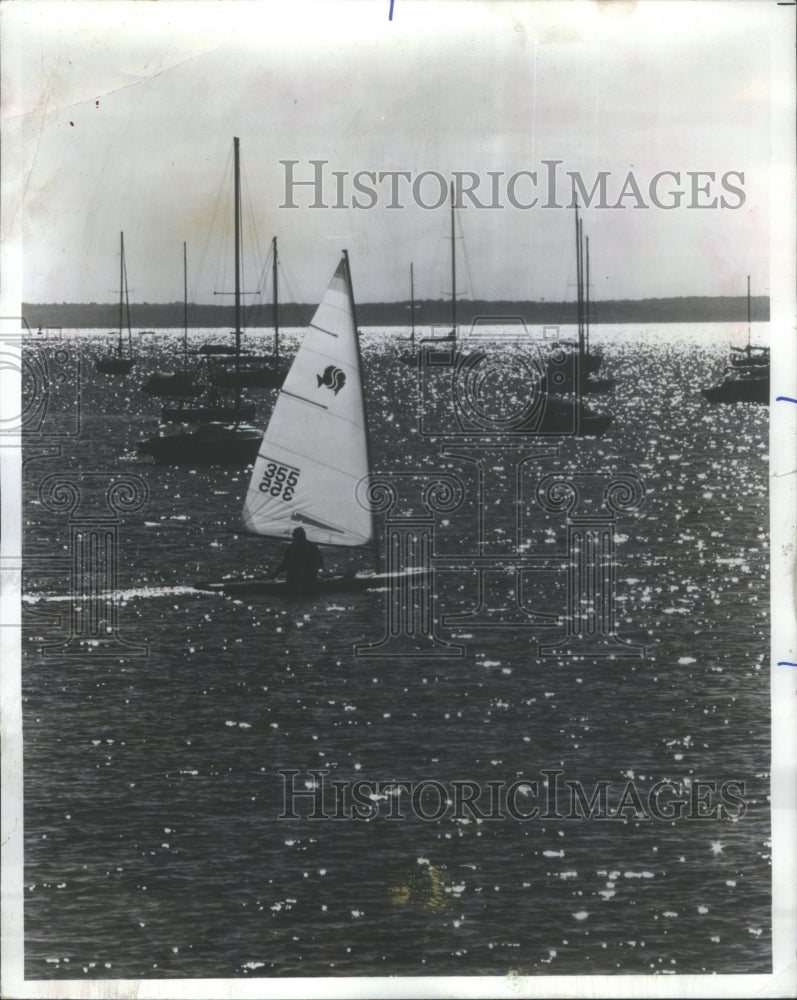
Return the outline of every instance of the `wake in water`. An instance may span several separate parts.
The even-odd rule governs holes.
[[[86,599],[116,600],[123,603],[135,599],[153,599],[197,593],[196,589],[190,586],[154,586],[115,591],[108,591],[90,595],[85,595]],[[31,604],[37,604],[45,601],[50,602],[68,602],[76,599],[76,595],[57,593],[45,592],[33,594],[22,594],[22,601]]]

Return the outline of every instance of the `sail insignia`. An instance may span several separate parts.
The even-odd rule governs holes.
[[[332,390],[336,396],[345,385],[346,381],[345,372],[333,365],[329,365],[324,371],[322,375],[317,375],[318,387],[324,386]]]

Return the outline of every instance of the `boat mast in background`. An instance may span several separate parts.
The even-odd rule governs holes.
[[[277,236],[272,239],[273,258],[272,265],[273,282],[272,280],[273,304],[274,342],[274,354],[276,359],[280,358],[279,345],[278,285],[278,257]]]
[[[240,371],[241,337],[241,289],[240,285],[241,249],[241,214],[240,191],[240,159],[239,138],[234,136],[234,195],[235,273],[234,303],[235,335],[235,410],[240,410],[241,400]]]
[[[120,232],[120,244],[119,311],[117,351],[115,356],[111,355],[96,360],[95,365],[97,371],[104,374],[125,374],[129,373],[135,362],[132,352],[132,332],[130,322],[130,312],[124,243],[124,233]],[[123,354],[123,334],[125,323],[125,316],[128,334],[129,357],[125,358]]]
[[[188,301],[187,278],[187,246],[185,241],[183,247],[184,279],[184,307],[183,312],[184,326],[183,349],[183,370],[187,378],[188,368]]]
[[[451,208],[451,264],[452,286],[452,328],[450,336],[452,340],[456,341],[457,337],[457,311],[456,268],[455,231],[454,185],[452,181],[450,186]]]
[[[415,309],[414,286],[414,271],[413,264],[411,261],[410,266],[410,286],[411,300],[410,304],[411,318],[411,342],[413,353],[415,350]]]
[[[590,310],[590,267],[589,244],[589,238],[587,235],[585,243],[585,257],[586,269],[585,292],[585,345],[586,353],[589,354]]]

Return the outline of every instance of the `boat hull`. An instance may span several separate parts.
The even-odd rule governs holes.
[[[205,425],[195,431],[154,437],[138,444],[138,453],[153,457],[158,464],[200,467],[210,466],[241,467],[254,463],[262,436],[255,428],[231,427]]]
[[[770,385],[769,378],[760,378],[756,379],[727,379],[715,386],[702,390],[704,396],[710,403],[732,403],[745,402],[763,405],[768,404],[770,399]]]
[[[586,377],[581,380],[581,394],[606,394],[612,391],[615,386],[615,379],[611,378],[602,378]]]
[[[242,404],[238,407],[221,405],[213,406],[164,406],[161,411],[161,420],[165,422],[186,423],[206,423],[215,421],[222,422],[249,421],[255,419],[256,409],[255,404]]]
[[[102,374],[129,374],[135,363],[135,358],[105,357],[96,359],[95,363],[96,371]]]
[[[579,400],[553,395],[547,398],[545,408],[540,420],[529,432],[536,434],[555,435],[559,434],[580,437],[602,437],[614,422],[614,415],[595,412]]]

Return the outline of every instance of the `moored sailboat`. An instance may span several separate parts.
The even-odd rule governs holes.
[[[579,396],[591,394],[606,394],[614,388],[615,380],[611,378],[596,378],[594,374],[602,364],[603,356],[590,348],[590,317],[591,319],[589,237],[583,238],[583,222],[579,219],[578,204],[575,204],[576,240],[576,280],[577,338],[576,342],[558,341],[552,346],[559,351],[563,349],[572,355],[574,362],[573,369],[575,377],[564,383],[560,382],[560,388],[569,391],[577,384]]]
[[[221,345],[207,345],[201,350],[209,364],[210,380],[212,385],[223,389],[236,388],[264,389],[278,388],[282,385],[289,367],[289,360],[280,351],[279,306],[278,291],[278,253],[277,236],[272,238],[272,307],[274,330],[274,349],[272,355],[253,355],[242,352],[240,344],[240,320],[236,320],[235,351],[225,351]]]
[[[420,344],[457,344],[458,334],[457,305],[457,273],[455,219],[455,197],[453,181],[450,186],[450,231],[451,253],[450,257],[451,277],[451,328],[449,333],[443,336],[423,339]],[[415,349],[414,320],[414,283],[411,269],[411,280],[412,338],[413,350],[400,355],[400,359],[403,363],[418,366],[420,357]]]
[[[414,278],[414,266],[412,262],[410,264],[410,319],[411,323],[410,344],[410,350],[401,354],[400,359],[404,364],[417,365],[418,361],[418,354],[416,344],[415,315]]]
[[[594,379],[593,374],[602,362],[602,355],[588,349],[589,326],[589,269],[588,238],[586,245],[586,283],[585,278],[585,249],[582,225],[578,212],[578,204],[575,200],[577,339],[576,343],[565,341],[553,342],[546,373],[547,400],[545,413],[540,429],[553,434],[560,428],[573,429],[579,437],[602,437],[614,421],[613,414],[594,412],[584,402],[582,396],[590,393],[601,394],[609,392],[614,386],[614,379]],[[558,355],[555,374],[551,360]],[[570,365],[562,365],[562,359],[569,359]]]
[[[182,368],[172,372],[156,372],[142,385],[142,391],[149,395],[155,395],[182,400],[196,397],[206,388],[197,377],[196,373],[189,370],[188,351],[188,302],[187,279],[187,249],[184,241],[183,246],[183,276],[184,280]]]
[[[751,316],[750,275],[747,279],[747,343],[745,347],[731,346],[725,377],[722,381],[702,391],[704,398],[713,403],[733,403],[744,402],[767,405],[770,399],[770,347],[752,344],[751,335]]]
[[[580,390],[582,394],[604,394],[609,392],[615,387],[615,379],[608,377],[598,378],[592,373],[584,370],[594,361],[591,359],[600,359],[593,371],[600,367],[602,356],[591,350],[590,343],[591,310],[590,289],[590,270],[589,237],[585,238],[586,277],[583,296],[584,304],[583,320],[584,336],[580,344],[579,370],[581,374],[581,381]]]
[[[602,365],[603,357],[602,353],[591,349],[589,342],[589,315],[590,311],[589,294],[589,276],[587,272],[585,292],[584,271],[584,241],[581,221],[578,212],[578,204],[574,191],[573,204],[575,212],[576,246],[577,324],[577,340],[559,340],[551,345],[554,350],[566,352],[577,357],[579,377],[582,381],[597,372]],[[612,386],[592,389],[597,392],[609,391]],[[587,241],[587,270],[589,266],[588,259],[588,238]]]
[[[246,465],[254,460],[260,435],[259,431],[244,422],[255,418],[255,405],[243,397],[243,380],[238,380],[229,390],[231,398],[226,397],[222,388],[212,385],[208,387],[207,398],[196,404],[187,405],[182,401],[173,407],[164,407],[162,419],[181,424],[200,424],[194,431],[182,429],[174,434],[162,434],[139,443],[138,452],[154,457],[157,463],[179,465],[216,465],[235,466]],[[234,155],[235,281],[234,297],[235,345],[232,357],[235,372],[240,371],[241,355],[241,286],[240,223],[241,215],[239,138],[233,139]],[[209,344],[204,350],[207,355],[230,353],[224,348]]]
[[[132,335],[130,321],[130,313],[124,243],[124,232],[120,236],[120,281],[119,304],[119,323],[117,353],[96,359],[95,364],[97,372],[104,374],[129,374],[136,360],[132,355]],[[123,331],[127,326],[129,357],[124,357],[123,338]]]

